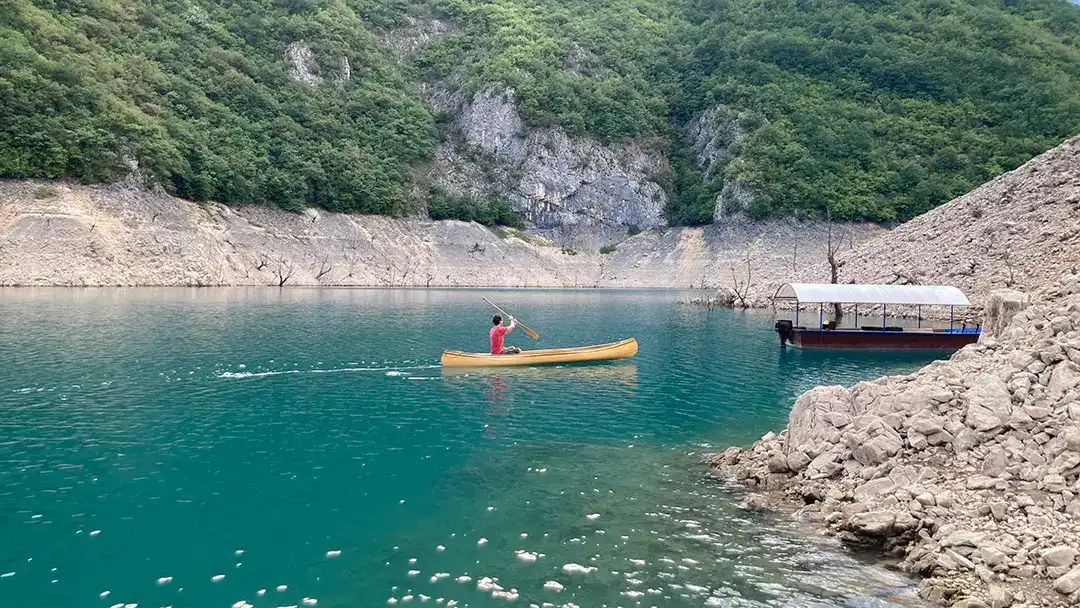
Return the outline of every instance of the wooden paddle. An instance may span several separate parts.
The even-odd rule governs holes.
[[[535,340],[539,340],[539,335],[534,331],[519,321],[515,321],[517,325],[522,328],[523,331]],[[505,316],[509,318],[511,316],[485,297],[483,297],[483,300],[492,306],[501,313]]]

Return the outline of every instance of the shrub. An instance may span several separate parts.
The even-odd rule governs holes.
[[[616,249],[616,245],[612,244],[602,246],[599,250],[599,253],[605,255],[613,253]]]
[[[57,188],[53,185],[50,184],[41,186],[35,190],[34,195],[35,199],[41,200],[44,199],[50,199],[57,196]]]

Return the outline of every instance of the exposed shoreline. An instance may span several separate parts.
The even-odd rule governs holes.
[[[733,448],[707,458],[719,475],[751,489],[748,506],[793,511],[795,517],[823,524],[850,545],[877,547],[900,558],[903,571],[924,577],[919,593],[931,602],[968,608],[1020,606],[1072,606],[1080,602],[1080,328],[1080,275],[1068,275],[1000,331],[956,353],[949,361],[936,362],[911,375],[888,377],[850,387],[819,387],[801,395],[792,410],[787,428],[779,434],[769,433],[748,449]],[[1020,298],[1004,298],[1005,313],[1014,313]]]

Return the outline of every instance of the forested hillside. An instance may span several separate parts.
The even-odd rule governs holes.
[[[913,0],[850,2],[829,0],[301,0],[209,2],[205,0],[0,0],[0,177],[69,177],[91,182],[119,179],[137,168],[173,193],[190,199],[401,214],[426,206],[429,189],[416,185],[416,168],[429,161],[440,138],[440,120],[424,101],[425,84],[470,94],[495,85],[513,88],[525,122],[607,141],[636,139],[670,160],[671,171],[655,177],[669,192],[669,219],[675,223],[708,223],[723,183],[737,181],[756,193],[751,215],[821,215],[827,207],[836,218],[883,220],[908,219],[1010,169],[1080,130],[1080,9],[1062,0]],[[684,131],[693,118],[719,105],[739,113],[746,135],[731,143],[731,156],[705,180]],[[441,19],[453,30],[400,62],[380,43],[390,33],[409,28],[407,20]],[[286,68],[289,55],[313,69],[302,82]]]

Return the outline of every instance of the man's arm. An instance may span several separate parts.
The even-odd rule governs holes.
[[[513,316],[509,316],[510,324],[506,333],[510,333],[516,326],[516,320]]]

